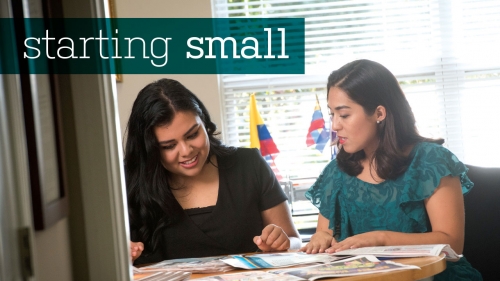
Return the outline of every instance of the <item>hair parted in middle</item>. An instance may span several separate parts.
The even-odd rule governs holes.
[[[331,73],[328,78],[327,87],[328,93],[331,87],[337,87],[346,93],[350,99],[363,107],[365,114],[372,115],[379,105],[386,108],[386,118],[377,125],[377,136],[379,140],[379,144],[373,156],[373,164],[375,164],[377,175],[383,179],[394,179],[406,171],[411,157],[404,154],[404,150],[406,146],[425,141],[442,144],[445,140],[426,138],[420,135],[415,125],[416,121],[410,106],[395,76],[384,66],[376,62],[368,60],[356,60],[345,65]],[[340,146],[339,152],[336,158],[340,168],[352,177],[361,173],[363,168],[360,162],[366,157],[363,150],[353,153],[348,153]]]

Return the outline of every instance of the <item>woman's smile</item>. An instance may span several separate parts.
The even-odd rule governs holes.
[[[198,153],[196,156],[189,160],[182,162],[179,163],[182,167],[187,168],[191,168],[195,167],[198,163]]]

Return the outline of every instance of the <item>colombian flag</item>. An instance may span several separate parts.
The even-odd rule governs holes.
[[[316,149],[323,153],[324,148],[330,137],[328,132],[325,127],[325,122],[322,114],[317,95],[316,96],[316,104],[313,115],[312,120],[308,132],[306,142],[307,146],[310,146],[316,144]]]
[[[250,148],[259,148],[262,155],[270,165],[276,176],[281,181],[282,177],[274,162],[274,154],[280,153],[278,149],[272,138],[257,109],[256,101],[254,93],[250,98]]]

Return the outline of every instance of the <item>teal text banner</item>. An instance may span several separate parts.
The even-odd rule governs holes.
[[[109,74],[113,73],[128,74],[303,74],[305,70],[304,61],[304,18],[277,19],[229,18],[156,18],[44,19],[37,18],[14,22],[10,19],[0,19],[2,28],[0,56],[0,73],[11,74],[25,72],[32,74]]]

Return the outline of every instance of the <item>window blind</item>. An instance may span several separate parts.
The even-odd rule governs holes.
[[[249,95],[255,93],[259,110],[280,152],[275,162],[282,173],[290,178],[316,176],[330,159],[330,151],[327,147],[322,154],[305,143],[314,108],[317,94],[325,120],[329,124],[326,108],[326,81],[330,72],[353,60],[362,58],[378,61],[388,68],[396,75],[408,99],[416,117],[418,129],[424,136],[444,138],[446,146],[463,162],[483,166],[500,166],[500,150],[497,143],[500,139],[500,118],[495,114],[500,106],[500,18],[500,1],[490,0],[457,0],[365,1],[361,0],[329,1],[307,0],[302,1],[264,0],[213,0],[214,17],[305,17],[306,75],[220,75],[220,80],[224,123],[223,134],[226,143],[235,146],[249,146]]]

